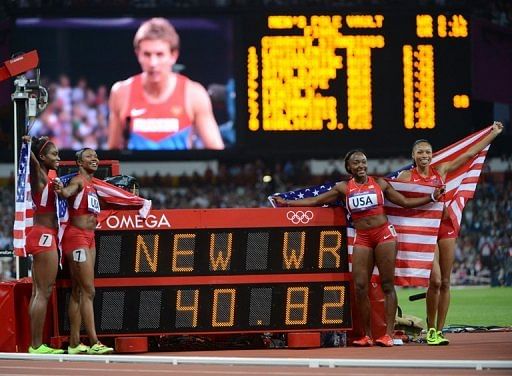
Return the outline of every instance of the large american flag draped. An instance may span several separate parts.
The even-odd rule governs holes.
[[[398,234],[398,249],[395,272],[395,284],[405,286],[427,286],[433,261],[438,231],[443,210],[443,202],[432,203],[413,209],[399,207],[386,200],[385,205],[389,221],[395,226]],[[486,147],[454,172],[449,173],[446,178],[446,191],[444,204],[455,227],[459,229],[464,207],[468,200],[473,197],[485,159],[489,147]],[[454,160],[482,139],[492,130],[488,127],[444,148],[434,154],[431,165],[435,166],[441,163]],[[409,165],[387,175],[389,182],[396,190],[409,197],[430,194],[435,187],[423,184],[398,182],[394,180],[401,171],[411,169],[413,165]],[[330,182],[322,185],[276,194],[288,200],[295,200],[306,197],[316,196],[331,189],[335,184]],[[353,227],[347,227],[348,249],[350,262],[353,249],[352,245],[354,233]],[[344,206],[343,201],[335,204]],[[270,196],[270,203],[274,204]]]
[[[98,194],[105,202],[113,205],[130,208],[139,208],[139,213],[141,217],[146,218],[151,208],[151,201],[135,195],[111,184],[93,177],[92,179],[92,183]],[[59,248],[61,243],[64,232],[69,220],[68,205],[68,200],[57,196],[57,207],[59,230],[58,234],[59,242]],[[73,173],[60,177],[60,179],[63,185],[67,186],[73,177],[77,175],[77,173]]]
[[[29,227],[33,226],[33,206],[31,193],[30,176],[30,154],[31,142],[26,143],[24,142],[21,146],[17,176],[17,187],[15,201],[15,217],[13,229],[13,242],[14,254],[17,256],[26,257],[25,242],[26,244],[26,233]]]
[[[29,178],[30,174],[30,143],[23,143],[20,152],[20,156],[18,170],[18,183],[16,195],[15,210],[15,218],[13,230],[14,251],[16,256],[26,257],[26,251],[25,247],[27,230],[33,225],[33,205],[31,193],[31,187]],[[93,184],[97,191],[99,196],[106,202],[114,205],[131,209],[138,208],[141,216],[145,219],[151,208],[151,201],[134,195],[122,189],[96,178],[93,178]],[[57,194],[56,207],[58,216],[59,230],[59,248],[61,242],[63,233],[69,218],[67,200],[60,198]],[[60,177],[61,182],[66,186],[77,173],[73,173]]]

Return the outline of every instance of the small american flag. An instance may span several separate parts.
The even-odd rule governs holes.
[[[33,206],[31,193],[30,176],[30,154],[31,142],[26,143],[24,142],[21,147],[19,161],[17,177],[17,188],[15,202],[15,219],[13,229],[13,237],[14,255],[22,257],[26,257],[26,251],[25,247],[26,243],[26,235],[27,229],[33,225]]]
[[[386,200],[385,205],[389,221],[394,225],[398,235],[398,250],[395,268],[395,284],[405,286],[427,286],[433,261],[438,231],[443,210],[443,202],[431,203],[414,209],[402,208],[391,203]],[[473,197],[489,146],[478,153],[456,171],[449,173],[446,178],[445,206],[455,227],[459,229],[463,209],[468,200]],[[441,163],[454,160],[482,139],[492,130],[490,126],[434,153],[432,161],[433,167]],[[422,184],[393,181],[401,171],[413,168],[411,164],[387,175],[389,182],[395,189],[408,197],[429,194],[434,191],[434,187]],[[325,184],[321,186],[316,186],[277,194],[285,199],[290,200],[315,196],[331,189],[336,184]],[[352,256],[354,231],[353,227],[347,227],[349,262]],[[274,205],[271,195],[268,200]],[[344,202],[337,202],[338,205],[344,206]]]

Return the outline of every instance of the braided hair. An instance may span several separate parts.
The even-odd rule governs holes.
[[[348,152],[347,153],[344,158],[345,168],[346,171],[350,174],[352,174],[349,167],[349,160],[353,154],[357,153],[361,153],[365,155],[365,152],[361,149],[353,149]]]

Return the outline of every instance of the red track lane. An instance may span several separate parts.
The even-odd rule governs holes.
[[[394,368],[347,367],[329,368],[325,367],[317,368],[277,366],[201,365],[144,364],[138,363],[108,363],[40,361],[22,360],[0,360],[0,375],[53,375],[57,376],[66,375],[78,376],[82,375],[115,376],[151,376],[159,374],[193,376],[210,376],[233,375],[250,376],[263,375],[267,376],[336,375],[365,375],[372,376],[384,374],[410,375],[483,375],[512,375],[512,369],[498,369],[479,371],[470,369]],[[374,359],[385,359],[426,360],[430,359],[445,360],[512,360],[512,332],[494,332],[492,333],[474,333],[448,334],[448,338],[452,341],[449,346],[431,347],[424,344],[412,344],[391,348],[353,348],[330,348],[299,350],[251,350],[156,353],[146,354],[163,356],[168,355],[212,357],[319,358]]]

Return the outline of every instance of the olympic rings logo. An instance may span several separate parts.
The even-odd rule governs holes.
[[[289,220],[294,224],[300,224],[298,223],[306,224],[310,222],[313,219],[314,215],[312,211],[308,210],[309,211],[288,211],[286,215],[287,219]]]

